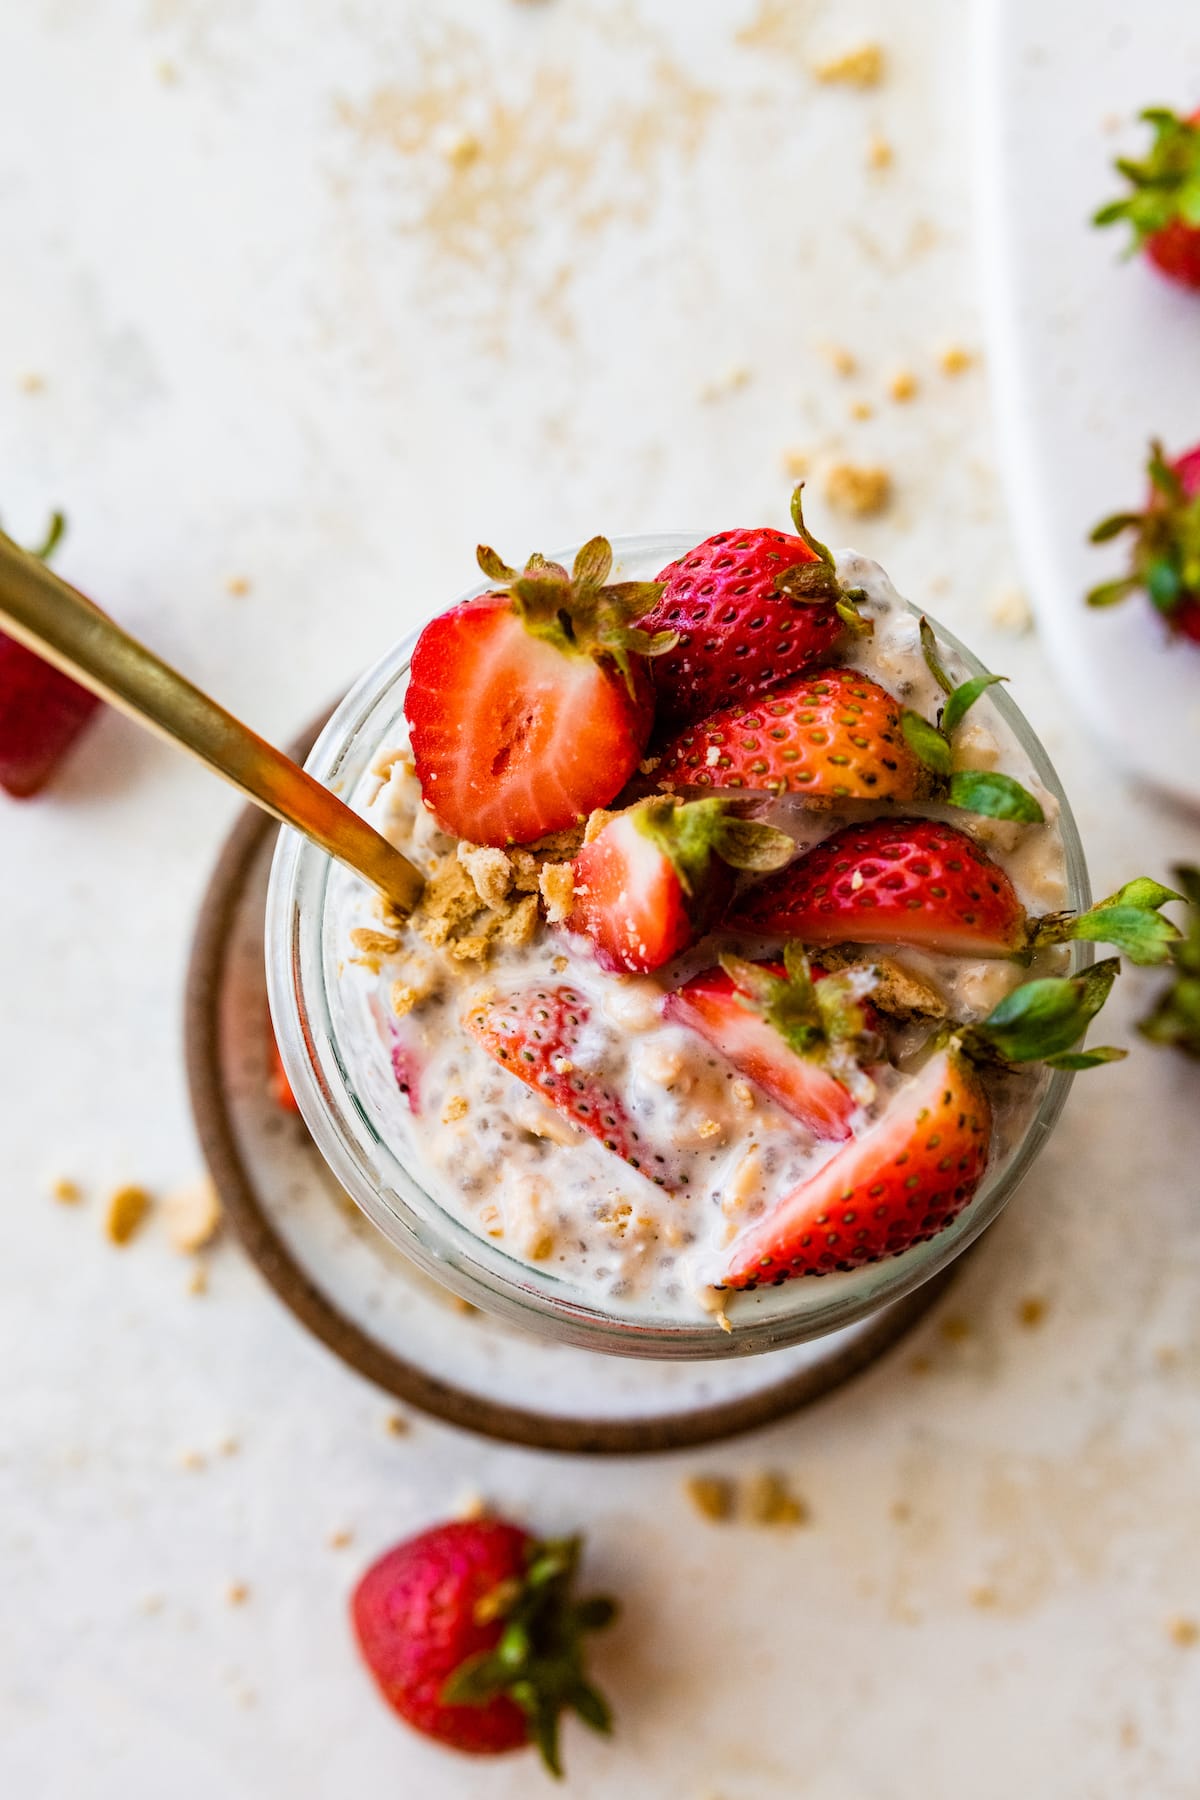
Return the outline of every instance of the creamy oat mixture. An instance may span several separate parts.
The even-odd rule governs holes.
[[[347,885],[341,994],[362,1044],[383,1040],[396,1077],[388,1101],[388,1136],[396,1153],[441,1207],[513,1257],[569,1285],[588,1304],[622,1313],[686,1316],[717,1305],[710,1290],[738,1234],[833,1155],[838,1145],[815,1138],[686,1029],[661,1018],[662,997],[729,947],[746,956],[778,954],[778,943],[719,931],[654,975],[613,976],[597,967],[586,939],[567,934],[560,923],[570,904],[569,858],[584,834],[563,834],[529,850],[476,849],[444,835],[424,807],[406,743],[399,738],[378,757],[370,785],[354,798],[375,825],[430,878],[421,907],[409,923],[390,922],[365,890]],[[460,1023],[472,1004],[542,983],[573,985],[592,1005],[591,1019],[577,1059],[621,1096],[643,1139],[672,1156],[679,1182],[669,1193],[620,1160],[493,1060]],[[965,826],[1004,867],[1031,915],[1062,909],[1068,898],[1055,799],[1043,787],[1007,726],[985,695],[954,738],[957,766],[1001,769],[1037,795],[1047,818],[1039,827],[1000,822],[933,805],[808,809],[799,799],[759,800],[754,811],[808,847],[853,818],[890,811],[946,818]],[[875,1115],[936,1023],[980,1020],[1019,981],[1063,968],[1062,950],[1040,952],[1032,967],[1005,960],[966,960],[889,947],[880,964],[898,1005],[888,1037],[898,1069],[876,1072]],[[903,702],[933,718],[941,696],[921,654],[917,620],[875,563],[844,555],[837,566],[845,584],[864,588],[874,631],[846,646],[837,661],[861,668]],[[1003,1158],[1021,1140],[1047,1079],[1037,1072],[1006,1077],[996,1085],[992,1158]],[[856,1134],[868,1120],[861,1109],[852,1122]]]

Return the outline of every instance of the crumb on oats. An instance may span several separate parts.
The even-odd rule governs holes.
[[[400,939],[393,934],[366,927],[355,927],[349,932],[350,943],[358,953],[350,960],[374,973],[379,973],[384,959],[397,953],[401,949]]]
[[[551,965],[552,971],[556,974],[561,974],[566,972],[569,967],[569,959],[561,954],[555,956]]]
[[[444,947],[455,927],[467,923],[479,910],[479,895],[467,871],[454,855],[442,860],[431,875],[423,892],[420,903],[411,917],[411,925],[426,942],[435,948]]]
[[[536,895],[531,894],[524,897],[506,912],[497,915],[493,934],[499,943],[515,947],[523,947],[532,941],[538,927],[538,903]]]
[[[83,1199],[83,1191],[79,1183],[65,1176],[59,1176],[52,1180],[49,1187],[50,1196],[62,1205],[77,1205]]]
[[[1048,1309],[1046,1300],[1040,1296],[1030,1295],[1021,1301],[1017,1310],[1018,1321],[1024,1328],[1035,1329],[1043,1323]]]
[[[1195,1620],[1189,1617],[1177,1616],[1168,1623],[1168,1633],[1173,1643],[1182,1648],[1193,1647],[1200,1639],[1200,1627]]]
[[[730,1088],[731,1096],[738,1105],[748,1110],[752,1110],[755,1105],[755,1098],[752,1088],[746,1080],[739,1078],[733,1081]]]
[[[700,1515],[713,1522],[724,1522],[732,1517],[735,1509],[735,1489],[731,1480],[721,1477],[698,1475],[686,1478],[683,1484],[685,1495]]]
[[[205,1177],[166,1196],[163,1205],[168,1234],[173,1247],[182,1253],[194,1254],[210,1243],[219,1230],[222,1220],[222,1211],[219,1197],[211,1177]]]
[[[879,133],[873,133],[868,140],[867,151],[867,162],[870,169],[881,170],[889,168],[894,160],[894,152],[891,143]]]
[[[889,473],[883,468],[840,462],[832,466],[826,473],[824,487],[828,502],[836,508],[860,517],[872,516],[883,511],[889,503],[892,495],[892,482]]]
[[[883,79],[885,71],[885,59],[882,46],[876,42],[870,42],[814,65],[813,73],[820,82],[828,84],[842,84],[863,88],[877,87]]]
[[[792,1493],[783,1477],[772,1471],[763,1471],[752,1476],[745,1484],[744,1497],[746,1515],[755,1524],[773,1526],[777,1525],[798,1526],[808,1523],[811,1515],[807,1502],[803,1498]]]
[[[889,389],[891,397],[896,403],[907,403],[914,398],[918,390],[918,383],[915,374],[909,369],[905,368],[897,371],[890,380]]]
[[[526,1253],[532,1262],[546,1261],[552,1255],[556,1245],[556,1235],[549,1227],[544,1227],[536,1235],[528,1245]]]
[[[516,849],[509,853],[513,885],[518,892],[536,892],[539,885],[541,864],[527,849]]]
[[[465,1117],[469,1110],[469,1102],[466,1096],[459,1094],[449,1096],[443,1111],[442,1118],[443,1124],[450,1124]]]
[[[124,1246],[132,1239],[144,1223],[153,1203],[147,1189],[129,1183],[118,1188],[110,1196],[105,1209],[104,1228],[108,1239],[117,1246]]]
[[[460,842],[457,848],[457,860],[466,870],[483,905],[492,909],[499,909],[508,897],[512,883],[512,865],[506,852],[502,849]]]
[[[540,892],[546,907],[546,916],[549,923],[562,923],[571,915],[574,899],[574,872],[572,863],[543,864],[540,877]]]
[[[721,1134],[722,1128],[720,1122],[712,1118],[705,1118],[698,1126],[698,1136],[702,1139],[710,1139]]]
[[[249,1586],[243,1581],[233,1581],[227,1584],[226,1597],[228,1603],[233,1606],[243,1605],[248,1600],[250,1591]]]
[[[954,344],[945,346],[939,355],[939,363],[943,373],[952,378],[959,376],[970,368],[974,360],[972,353],[960,345]]]
[[[450,940],[446,947],[448,956],[455,962],[484,962],[489,958],[491,947],[491,934],[487,932],[478,932]]]

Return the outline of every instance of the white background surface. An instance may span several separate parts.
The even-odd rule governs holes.
[[[809,1416],[716,1453],[599,1467],[492,1448],[423,1422],[393,1439],[384,1400],[305,1337],[230,1245],[213,1257],[209,1294],[186,1296],[187,1269],[154,1227],[123,1253],[103,1242],[100,1198],[120,1178],[169,1189],[197,1172],[180,1055],[180,985],[195,903],[234,803],[210,779],[108,718],[44,801],[0,808],[0,1087],[4,1142],[0,1258],[0,1787],[21,1800],[496,1796],[541,1791],[531,1763],[463,1764],[413,1738],[381,1708],[351,1653],[344,1598],[368,1556],[478,1489],[547,1529],[586,1524],[594,1578],[624,1594],[626,1617],[599,1659],[620,1718],[614,1745],[568,1737],[572,1793],[733,1800],[1194,1795],[1200,1749],[1200,1654],[1171,1641],[1171,1618],[1200,1615],[1200,1361],[1197,1071],[1148,1052],[1079,1084],[1059,1137],[949,1303],[968,1336],[929,1325],[893,1361]],[[592,533],[785,520],[781,450],[885,462],[898,482],[893,511],[853,535],[1013,681],[1074,793],[1098,889],[1200,850],[1200,830],[1123,782],[1068,715],[1036,641],[1001,634],[988,609],[1015,580],[981,376],[942,377],[937,349],[979,337],[969,222],[967,19],[960,0],[585,4],[580,0],[26,0],[1,18],[0,478],[5,523],[32,538],[55,502],[72,514],[62,570],[265,730],[283,738],[384,645],[465,584],[478,538],[510,555]],[[813,1506],[813,1525],[794,1536],[700,1522],[680,1491],[687,1472],[782,1469]],[[888,84],[869,95],[813,85],[809,61],[874,34],[892,53]],[[1156,983],[1129,975],[1105,1035],[1122,1038]],[[444,132],[477,130],[485,156],[464,174],[447,165]],[[87,1207],[57,1208],[44,1189],[60,1171],[87,1184]],[[858,353],[862,376],[840,381],[819,355],[830,339]],[[922,378],[909,407],[887,401],[887,378],[903,364]],[[865,169],[872,130],[894,143],[892,171]],[[1040,1331],[1016,1322],[1028,1295],[1049,1305]],[[749,380],[703,398],[736,365]],[[822,503],[812,524],[844,538]]]

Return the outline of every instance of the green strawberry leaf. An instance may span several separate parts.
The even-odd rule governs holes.
[[[1086,596],[1086,603],[1089,607],[1100,608],[1115,604],[1123,600],[1132,592],[1142,585],[1140,577],[1135,574],[1101,584],[1089,591]]]
[[[1112,944],[1137,965],[1152,966],[1169,960],[1173,945],[1182,935],[1174,923],[1160,914],[1163,905],[1184,898],[1181,894],[1145,876],[1126,883],[1120,890],[1079,916],[1053,915],[1038,922],[1030,939],[1033,947],[1072,940],[1082,940]]]
[[[595,536],[581,547],[575,558],[572,571],[572,579],[577,586],[592,586],[598,588],[604,585],[612,568],[613,556],[611,545],[604,536]]]
[[[942,729],[948,735],[953,733],[968,711],[989,687],[1007,681],[1008,677],[990,674],[985,674],[971,679],[957,687],[950,693],[943,712]]]
[[[942,732],[916,711],[905,708],[901,716],[901,728],[906,744],[922,764],[937,775],[950,776],[953,761],[950,744]]]
[[[952,774],[947,794],[948,801],[953,806],[985,816],[1022,823],[1044,823],[1045,815],[1038,800],[1013,778],[997,771],[983,770],[962,770]]]
[[[920,641],[924,658],[931,673],[946,695],[951,695],[954,690],[954,684],[941,661],[940,650],[935,633],[927,618],[922,616],[919,627]]]
[[[1141,526],[1142,514],[1127,512],[1116,514],[1100,522],[1089,535],[1089,541],[1095,544],[1100,544],[1111,540],[1127,530]]]
[[[1048,1067],[1074,1072],[1084,1071],[1116,1061],[1123,1060],[1128,1056],[1128,1050],[1112,1047],[1098,1047],[1093,1050],[1081,1052],[1066,1052],[1043,1059]]]

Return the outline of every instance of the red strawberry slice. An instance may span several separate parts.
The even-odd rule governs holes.
[[[708,539],[661,571],[662,597],[640,623],[648,631],[670,630],[679,634],[675,647],[654,660],[653,676],[658,695],[658,731],[671,733],[731,703],[746,704],[827,656],[846,630],[850,599],[838,582],[831,555],[804,528],[798,487],[793,498],[794,536],[770,528],[724,531]]]
[[[724,967],[706,970],[666,998],[664,1016],[695,1031],[738,1070],[820,1138],[842,1141],[851,1135],[850,1121],[859,1102],[847,1084],[859,1070],[844,1056],[831,1058],[829,1028],[815,1004],[818,984],[832,979],[820,968],[803,966],[807,990],[791,1013],[779,1009],[779,1000],[786,1001],[790,971],[784,964],[740,965],[730,959],[731,972]],[[769,987],[760,1002],[734,979],[734,972],[751,968],[777,983],[775,1007]],[[856,1008],[853,1022],[842,1038],[857,1046],[874,1026],[875,1015],[869,1009]]]
[[[32,797],[46,784],[100,704],[96,697],[7,636],[0,634],[0,785],[15,798]]]
[[[466,1028],[493,1058],[583,1130],[659,1186],[670,1188],[681,1184],[678,1170],[667,1156],[645,1143],[622,1101],[587,1065],[590,1053],[581,1045],[590,1020],[590,1005],[576,989],[563,985],[522,990],[477,1006],[463,1020]]]
[[[1172,632],[1200,643],[1200,445],[1171,460],[1157,439],[1151,445],[1148,467],[1149,491],[1144,511],[1118,514],[1102,521],[1091,534],[1093,543],[1104,543],[1124,533],[1133,534],[1129,573],[1092,590],[1086,598],[1091,606],[1102,607],[1120,602],[1132,592],[1143,589]]]
[[[964,1208],[976,1192],[987,1167],[991,1129],[991,1106],[981,1083],[966,1058],[951,1049],[937,1053],[866,1134],[845,1144],[816,1175],[791,1193],[737,1243],[721,1285],[739,1290],[781,1283],[794,1277],[850,1270],[902,1252],[942,1231]]]
[[[570,826],[614,798],[635,771],[646,746],[653,718],[653,689],[646,660],[674,640],[641,632],[632,623],[659,594],[658,584],[604,584],[613,558],[605,539],[595,539],[580,551],[572,573],[535,557],[520,576],[483,547],[478,555],[486,574],[509,583],[506,588],[453,608],[426,626],[413,653],[405,708],[424,802],[448,830],[479,845],[525,843]]]
[[[1141,250],[1162,274],[1188,287],[1200,290],[1200,215],[1195,198],[1200,191],[1200,110],[1185,118],[1165,108],[1147,108],[1140,117],[1154,128],[1154,141],[1148,154],[1141,162],[1122,157],[1116,166],[1132,185],[1131,194],[1102,208],[1094,217],[1094,223],[1103,226],[1127,221],[1133,232],[1132,250]]]
[[[746,892],[732,921],[741,929],[793,937],[814,945],[856,943],[902,944],[962,956],[1000,956],[1022,952],[1027,942],[1026,913],[1007,874],[964,831],[932,819],[900,818],[852,824],[832,834],[780,872]]]
[[[791,679],[753,707],[731,706],[677,735],[664,749],[656,776],[663,787],[697,787],[799,794],[822,799],[913,800],[929,790],[932,778],[904,739],[899,703],[879,685],[853,669],[835,668]]]
[[[726,803],[712,799],[686,805],[655,797],[611,820],[577,855],[573,867],[575,901],[567,928],[590,937],[598,963],[607,970],[648,972],[661,966],[698,939],[721,914],[733,893],[733,868],[776,869],[792,855],[794,845],[783,832],[734,817]]]

